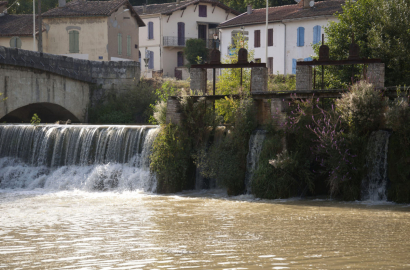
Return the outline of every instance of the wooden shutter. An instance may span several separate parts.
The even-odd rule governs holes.
[[[177,66],[180,67],[184,65],[183,51],[182,53],[181,51],[177,53]]]
[[[74,45],[75,43],[74,49],[75,51],[73,52],[78,53],[79,53],[79,32],[77,31],[73,31],[74,35]]]
[[[118,55],[121,55],[122,53],[122,34],[120,33],[118,33]]]
[[[74,31],[70,31],[72,32],[69,32],[69,52],[72,53],[74,52],[74,39],[73,34],[74,36]]]
[[[304,34],[305,30],[304,27],[299,27],[297,30],[297,46],[302,47],[300,46],[304,46]]]
[[[269,74],[273,74],[273,57],[268,57],[268,70]]]
[[[199,5],[199,17],[207,17],[207,6],[205,5]]]
[[[127,56],[131,56],[131,36],[128,35],[127,38]]]
[[[260,30],[255,30],[254,33],[254,47],[260,47]]]
[[[292,74],[296,74],[296,66],[297,60],[296,59],[292,59]]]
[[[69,52],[72,53],[78,53],[79,51],[79,32],[77,31],[73,31],[69,32]]]
[[[268,29],[268,46],[273,46],[273,29]]]
[[[150,55],[149,62],[149,66],[148,64],[149,68],[148,66],[149,69],[154,69],[154,53],[153,51],[149,51],[149,57]]]
[[[148,39],[154,39],[154,37],[153,30],[154,32],[153,26],[153,22],[148,22]]]
[[[182,22],[178,22],[178,45],[181,46],[185,46],[185,23]]]

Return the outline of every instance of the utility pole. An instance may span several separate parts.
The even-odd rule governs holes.
[[[38,0],[38,26],[39,30],[38,43],[38,52],[43,52],[42,37],[42,23],[41,6],[41,0]]]
[[[36,40],[35,37],[35,0],[33,0],[33,51],[35,51]]]

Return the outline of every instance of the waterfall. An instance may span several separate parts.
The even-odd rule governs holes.
[[[149,170],[149,157],[153,141],[159,130],[156,126],[74,125],[0,125],[0,188],[20,188],[31,189],[38,188],[61,189],[75,189],[102,190],[111,189],[132,190],[139,189],[155,192],[156,186],[156,180]]]
[[[388,146],[390,133],[387,131],[379,130],[371,133],[367,146],[366,166],[368,170],[367,175],[362,181],[361,194],[361,200],[383,201],[387,200],[386,192],[387,178],[387,162]]]
[[[266,131],[264,130],[258,130],[254,131],[250,138],[249,143],[249,149],[247,157],[247,163],[245,179],[246,190],[249,195],[251,192],[251,185],[253,174],[257,169],[259,160],[260,154],[262,150],[263,143],[266,137]]]

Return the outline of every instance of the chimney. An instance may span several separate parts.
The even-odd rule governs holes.
[[[247,13],[248,15],[252,14],[252,6],[253,5],[249,4],[247,6]]]
[[[310,8],[310,4],[309,6],[310,1],[314,1],[312,0],[302,0],[303,2],[303,8]]]
[[[146,4],[144,4],[143,7],[143,14],[147,13],[146,12]]]
[[[58,0],[59,7],[64,7],[66,4],[66,0]]]

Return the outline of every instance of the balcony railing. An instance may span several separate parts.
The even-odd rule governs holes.
[[[164,36],[163,39],[163,46],[166,47],[185,47],[186,45],[186,41],[190,39],[196,39],[193,37],[187,37],[185,38],[173,36]],[[212,39],[205,39],[206,47],[210,49],[213,49],[213,43],[216,41]],[[216,43],[216,47],[218,50],[219,46],[219,40],[217,40]]]

